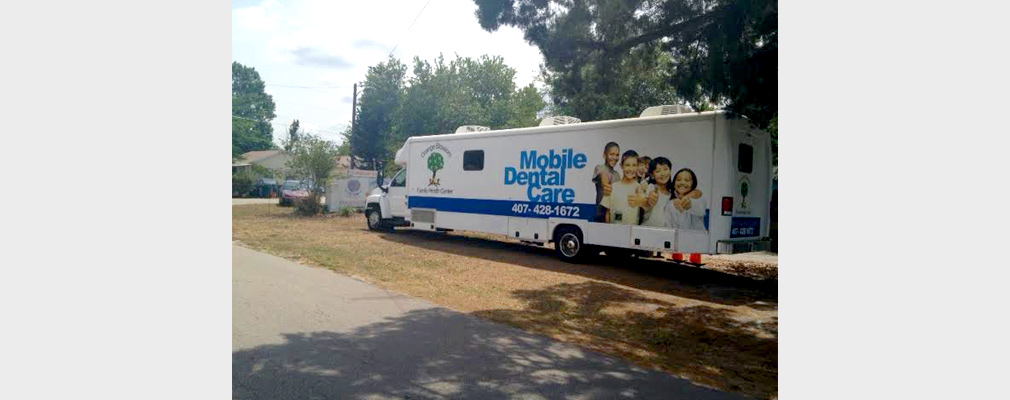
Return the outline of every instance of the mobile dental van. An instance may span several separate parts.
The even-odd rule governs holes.
[[[771,144],[769,134],[754,127],[747,119],[724,112],[685,112],[678,106],[660,106],[647,109],[637,118],[582,123],[571,117],[548,118],[538,127],[492,131],[482,127],[462,127],[454,134],[410,137],[396,153],[395,162],[404,168],[394,175],[389,185],[376,189],[367,199],[366,218],[369,229],[390,229],[395,225],[417,230],[463,230],[498,234],[541,244],[553,242],[557,255],[564,260],[574,260],[601,254],[627,254],[629,250],[691,255],[736,252],[766,243],[770,222],[769,208],[772,185]]]

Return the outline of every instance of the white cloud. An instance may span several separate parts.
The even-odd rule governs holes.
[[[310,0],[285,2],[284,6],[275,0],[266,0],[256,5],[233,9],[233,59],[257,69],[268,85],[324,86],[329,88],[307,89],[268,87],[277,105],[278,122],[288,123],[297,117],[303,126],[338,132],[350,122],[352,84],[364,81],[368,67],[383,61],[395,45],[394,56],[409,66],[414,55],[430,61],[441,53],[450,59],[456,55],[478,57],[485,54],[502,56],[506,64],[517,70],[517,85],[529,84],[534,78],[542,56],[537,49],[525,43],[519,30],[514,28],[502,28],[492,34],[481,29],[474,15],[476,7],[472,0],[432,0],[411,29],[407,30],[427,0],[398,1],[376,0],[365,2],[337,2]],[[283,136],[283,132],[277,129],[277,136]]]
[[[278,29],[280,25],[280,17],[284,10],[284,6],[275,0],[266,0],[259,5],[241,8],[233,10],[233,24],[241,30],[254,31],[274,31]]]

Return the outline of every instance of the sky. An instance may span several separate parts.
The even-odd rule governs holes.
[[[526,43],[518,29],[503,26],[492,34],[481,29],[475,15],[476,5],[472,0],[419,0],[321,1],[233,0],[232,5],[232,59],[246,66],[255,68],[266,84],[266,90],[275,100],[277,117],[274,121],[274,141],[278,143],[287,133],[286,127],[297,118],[303,130],[340,143],[340,133],[350,124],[354,83],[364,82],[368,67],[384,61],[390,53],[410,67],[415,56],[430,61],[442,53],[448,60],[456,56],[477,57],[485,54],[502,56],[506,64],[515,69],[517,86],[532,83],[542,59],[538,49]]]

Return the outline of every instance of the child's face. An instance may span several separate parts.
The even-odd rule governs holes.
[[[648,169],[648,160],[639,159],[639,169],[638,176],[639,178],[643,178],[647,175]]]
[[[652,178],[658,183],[665,183],[669,181],[671,172],[669,167],[664,164],[657,164],[653,172]]]
[[[604,157],[608,166],[612,168],[616,165],[619,159],[620,155],[620,149],[616,146],[612,146],[605,150]]]
[[[637,176],[638,172],[638,162],[637,158],[632,157],[628,157],[623,161],[622,166],[622,171],[624,171],[622,178],[626,181],[631,181]]]
[[[675,178],[674,187],[675,191],[680,195],[685,195],[692,190],[693,180],[690,173],[687,171],[680,171]]]

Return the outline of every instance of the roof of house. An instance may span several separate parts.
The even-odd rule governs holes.
[[[338,156],[336,160],[336,165],[339,167],[349,167],[350,165],[350,157],[348,156]]]
[[[251,151],[243,154],[242,159],[246,162],[251,163],[269,158],[284,152],[281,150],[264,150],[262,151]]]

